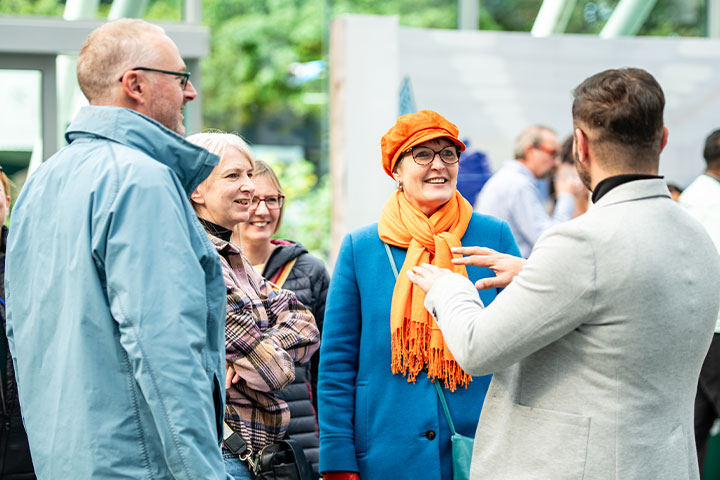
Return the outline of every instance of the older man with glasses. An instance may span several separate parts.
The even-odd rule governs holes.
[[[541,233],[551,226],[571,219],[575,208],[575,195],[582,194],[582,186],[579,181],[573,181],[562,175],[554,179],[557,198],[554,210],[551,215],[546,211],[538,180],[554,172],[560,165],[560,147],[555,132],[550,128],[539,125],[533,125],[521,133],[516,140],[514,150],[515,160],[509,163],[491,177],[480,192],[475,205],[476,211],[498,217],[508,222],[523,256],[528,257]]]
[[[18,381],[20,402],[38,478],[226,479],[220,446],[224,401],[224,341],[225,289],[218,256],[199,224],[187,197],[218,163],[218,157],[184,140],[183,107],[197,96],[177,47],[161,28],[140,20],[124,19],[102,25],[88,36],[78,58],[78,83],[91,104],[80,111],[65,133],[69,144],[41,166],[27,181],[13,212],[7,259],[8,337]]]

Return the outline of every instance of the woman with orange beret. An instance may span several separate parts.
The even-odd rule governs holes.
[[[452,479],[450,430],[433,382],[441,382],[456,432],[473,438],[490,377],[471,377],[461,369],[448,349],[434,319],[423,306],[424,292],[409,281],[405,271],[425,262],[467,275],[473,282],[494,275],[490,269],[451,264],[453,246],[476,245],[519,256],[519,251],[507,224],[496,218],[473,213],[471,205],[456,190],[459,156],[466,146],[458,138],[458,128],[435,111],[424,110],[400,117],[381,140],[383,168],[399,185],[383,208],[379,222],[348,234],[342,242],[328,293],[322,342],[318,390],[320,434],[320,469],[325,480],[380,479]],[[494,288],[478,292],[485,306],[498,294]]]

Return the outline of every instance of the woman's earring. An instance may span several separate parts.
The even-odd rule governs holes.
[[[399,181],[395,182],[397,183],[397,189],[401,191],[403,190],[403,186],[401,182]]]

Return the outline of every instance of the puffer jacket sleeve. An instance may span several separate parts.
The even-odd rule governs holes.
[[[313,299],[313,303],[312,310],[315,316],[316,322],[321,335],[323,330],[326,302],[330,281],[330,277],[325,266],[320,259],[314,259],[318,261],[313,265],[313,269],[311,273],[311,284]],[[310,365],[310,382],[313,398],[313,402],[316,406],[318,393],[317,388],[320,358],[320,352],[311,358]]]
[[[213,394],[213,377],[203,366],[209,361],[203,357],[204,346],[208,343],[208,295],[204,272],[191,239],[191,211],[179,184],[169,171],[159,165],[133,176],[132,182],[123,183],[123,179],[118,179],[117,192],[108,211],[97,213],[93,255],[99,272],[105,276],[106,292],[112,315],[118,325],[121,344],[126,354],[126,362],[150,411],[160,437],[165,461],[174,479],[226,479],[217,438],[217,427]],[[215,255],[208,244],[208,254]]]
[[[226,335],[226,358],[233,366],[236,372],[254,389],[260,391],[275,391],[283,389],[294,380],[294,363],[305,363],[319,347],[319,333],[312,314],[300,303],[292,292],[282,289],[276,290],[247,263],[243,266],[252,291],[244,291],[238,286],[230,287],[232,283],[228,276],[227,265],[223,261],[223,267],[226,272],[226,283],[229,287]],[[263,328],[262,323],[267,320],[267,327]]]
[[[322,333],[325,311],[325,307],[330,279],[329,274],[320,261],[315,265],[311,274],[311,286],[312,290],[313,304],[311,309],[314,314],[318,328]]]

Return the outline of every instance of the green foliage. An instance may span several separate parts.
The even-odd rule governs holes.
[[[147,11],[144,18],[148,20],[177,21],[182,21],[183,5],[182,1],[178,0],[150,0]]]
[[[333,16],[351,13],[356,14],[398,15],[400,25],[423,28],[430,28],[451,29],[457,26],[457,0],[399,0],[393,1],[371,0],[334,0]]]
[[[62,16],[65,6],[56,0],[0,0],[0,13],[4,15],[23,15],[46,16]]]
[[[314,173],[313,163],[303,160],[287,164],[268,160],[279,179],[286,197],[286,204],[281,228],[275,236],[302,243],[310,252],[327,262],[329,255],[330,240],[329,223],[331,212],[331,194],[327,174],[319,182]]]
[[[21,15],[63,17],[66,1],[52,0],[0,0],[0,14],[5,15]],[[146,14],[144,18],[149,20],[178,21],[182,21],[182,10],[183,6],[181,0],[150,0]],[[101,0],[99,3],[96,18],[107,18],[112,5],[112,0]]]
[[[293,63],[322,59],[322,3],[318,0],[305,1],[207,0],[203,4],[205,21],[211,31],[211,56],[203,62],[204,124],[228,131],[243,131],[243,127],[253,123],[260,117],[272,117],[288,112],[296,116],[321,115],[320,106],[304,104],[302,94],[307,91],[322,90],[322,84],[308,85],[293,85],[289,67]]]
[[[496,27],[491,30],[518,31],[530,31],[537,15],[542,0],[515,0],[511,1],[503,0],[482,0],[481,4],[482,8],[480,15],[481,21],[488,17],[493,20]],[[481,28],[485,29],[483,23],[481,23]]]
[[[656,36],[701,36],[705,35],[706,7],[704,0],[689,1],[683,0],[658,0],[637,35]],[[619,2],[618,0],[578,0],[573,11],[566,30],[566,33],[599,34]]]
[[[664,36],[706,36],[706,21],[707,9],[706,2],[702,0],[693,1],[665,0],[658,0],[648,18],[637,35]]]

